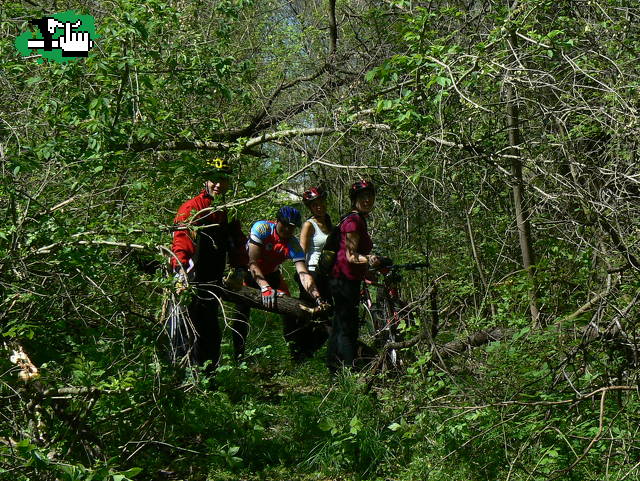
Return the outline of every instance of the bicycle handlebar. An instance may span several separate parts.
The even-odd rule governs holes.
[[[415,270],[423,268],[429,268],[430,266],[429,262],[427,261],[425,262],[399,264],[383,265],[376,268],[377,271],[386,270],[390,271],[399,270]]]
[[[427,268],[431,265],[427,262],[422,262],[420,263],[412,263],[392,265],[388,267],[387,268],[391,270],[416,270],[422,268]]]

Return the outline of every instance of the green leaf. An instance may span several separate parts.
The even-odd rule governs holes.
[[[28,439],[24,439],[15,444],[17,448],[22,450],[30,448],[34,448],[36,446],[31,445],[30,441]]]
[[[365,74],[365,78],[366,82],[370,82],[375,78],[376,72],[374,69],[372,70],[370,70]]]
[[[444,87],[445,87],[450,83],[450,79],[446,77],[438,76],[440,77],[436,77],[436,83],[441,86]]]
[[[351,419],[350,424],[350,433],[353,434],[358,434],[358,433],[362,428],[363,427],[362,423],[356,415]]]
[[[515,334],[514,335],[512,339],[515,341],[516,340],[529,333],[531,329],[529,328],[531,327],[524,327]]]
[[[387,428],[394,432],[401,428],[401,426],[399,423],[395,423],[390,424]]]
[[[32,455],[36,460],[45,465],[51,464],[50,463],[50,461],[45,454],[41,451],[37,449],[33,450]]]
[[[318,423],[318,427],[323,431],[330,431],[334,426],[335,425],[333,421],[329,418],[324,418]]]
[[[143,469],[139,467],[134,467],[128,470],[123,473],[127,478],[132,478],[136,476],[143,471]]]

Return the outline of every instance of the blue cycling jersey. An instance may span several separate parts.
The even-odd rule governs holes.
[[[254,223],[250,231],[249,242],[253,242],[263,248],[261,258],[257,260],[258,265],[265,275],[269,274],[275,271],[285,260],[290,259],[294,262],[305,261],[305,255],[297,237],[292,237],[284,242],[276,232],[276,221],[261,220]]]

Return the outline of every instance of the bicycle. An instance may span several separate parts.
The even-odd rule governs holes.
[[[367,315],[360,318],[369,326],[369,333],[372,338],[373,345],[377,350],[385,349],[384,358],[380,360],[382,371],[400,369],[404,364],[398,349],[394,345],[402,340],[403,335],[402,331],[411,323],[410,315],[413,310],[408,303],[400,298],[399,290],[403,279],[400,271],[412,271],[430,267],[428,259],[424,262],[401,264],[391,264],[382,266],[374,271],[382,276],[382,283],[374,280],[365,280],[361,293],[361,303]],[[375,303],[372,299],[370,288],[377,287]]]

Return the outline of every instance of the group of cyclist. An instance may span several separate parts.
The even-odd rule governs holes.
[[[350,189],[351,210],[339,222],[339,244],[333,265],[328,275],[318,275],[318,264],[325,242],[334,227],[327,212],[326,192],[317,186],[303,192],[302,201],[312,214],[303,224],[299,210],[290,206],[280,207],[274,220],[259,220],[252,225],[248,239],[244,234],[237,219],[230,220],[225,209],[218,209],[212,204],[217,197],[222,198],[230,186],[231,170],[227,160],[213,159],[204,173],[207,179],[201,192],[180,207],[176,216],[173,237],[171,267],[182,285],[187,280],[194,285],[195,291],[188,308],[193,334],[188,341],[172,339],[173,348],[178,351],[176,357],[188,358],[192,363],[203,365],[210,375],[219,363],[222,332],[218,319],[220,301],[212,287],[221,284],[228,260],[231,269],[226,281],[227,286],[238,288],[241,284],[260,289],[262,304],[267,308],[273,308],[280,296],[289,295],[289,288],[279,266],[288,259],[296,265],[295,279],[299,286],[301,299],[315,303],[321,312],[333,309],[333,316],[328,323],[311,323],[294,315],[283,315],[283,334],[295,361],[301,361],[313,355],[328,339],[327,364],[332,374],[342,367],[353,367],[357,357],[359,321],[358,308],[361,284],[369,268],[377,268],[382,260],[371,253],[373,245],[367,229],[367,216],[374,207],[375,189],[371,182],[363,180],[354,183]],[[233,314],[232,333],[235,358],[242,359],[249,330],[250,308],[244,304],[237,304]],[[297,228],[301,228],[300,239],[295,236]]]

